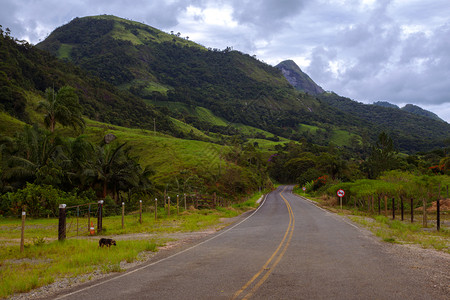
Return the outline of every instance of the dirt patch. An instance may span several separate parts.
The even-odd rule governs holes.
[[[442,199],[444,200],[440,200],[440,210],[441,212],[446,211],[450,211],[450,199]],[[433,201],[430,207],[426,209],[428,213],[429,212],[436,212],[437,210],[437,201]],[[423,211],[423,207],[420,207],[415,210],[422,211]]]

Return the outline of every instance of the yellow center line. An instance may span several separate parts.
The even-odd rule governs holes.
[[[247,294],[241,299],[246,299],[250,298],[253,294],[264,282],[269,276],[275,267],[280,261],[287,249],[289,245],[292,238],[294,227],[295,221],[292,209],[289,203],[281,193],[285,190],[286,186],[280,194],[285,203],[289,213],[289,224],[281,242],[275,251],[265,264],[242,288],[233,295],[232,299],[235,299],[242,293],[265,271],[267,272],[263,276],[255,285],[248,294]],[[269,269],[268,266],[277,255],[283,245],[285,246],[275,261]]]

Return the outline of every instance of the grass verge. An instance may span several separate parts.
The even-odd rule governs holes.
[[[61,278],[70,278],[98,271],[105,273],[124,271],[121,267],[121,262],[132,262],[138,260],[141,253],[157,251],[158,247],[163,245],[168,238],[155,238],[150,240],[134,239],[120,240],[117,247],[109,248],[98,248],[98,239],[70,238],[62,242],[57,241],[57,219],[31,219],[26,221],[25,235],[26,239],[24,252],[19,252],[21,220],[2,218],[0,222],[0,280],[0,298],[5,298],[13,294],[26,292],[39,287],[50,284]],[[126,215],[124,230],[121,224],[121,216],[111,216],[103,219],[104,229],[102,235],[114,235],[140,233],[166,233],[195,231],[220,225],[221,218],[228,218],[237,216],[242,213],[258,206],[256,202],[263,194],[257,193],[244,202],[234,204],[229,207],[219,207],[215,209],[191,210],[182,211],[178,216],[175,208],[168,217],[166,210],[162,209],[158,210],[158,219],[154,220],[154,212],[147,212],[143,214],[143,223],[139,223],[139,215]]]
[[[361,211],[354,208],[344,207],[341,210],[338,205],[333,205],[323,199],[309,195],[304,196],[302,192],[295,192],[302,197],[307,197],[322,207],[338,214],[346,216],[353,221],[364,226],[385,242],[403,244],[414,244],[419,245],[425,248],[432,248],[441,251],[450,253],[450,229],[442,226],[439,232],[433,227],[422,228],[422,219],[418,213],[415,217],[415,222],[406,221],[410,219],[409,215],[405,216],[405,221],[396,220],[380,215],[374,215],[365,211]],[[428,217],[430,223],[436,220],[436,214],[429,214]],[[441,219],[448,220],[448,214],[442,214]],[[392,215],[391,211],[388,215]]]

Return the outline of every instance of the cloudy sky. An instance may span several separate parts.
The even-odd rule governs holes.
[[[361,102],[387,101],[401,106],[407,103],[415,104],[434,112],[450,123],[450,4],[448,0],[253,0],[138,0],[131,1],[113,0],[0,0],[0,24],[11,29],[13,36],[35,44],[46,37],[51,31],[77,17],[104,14],[111,14],[141,22],[165,31],[175,31],[207,47],[223,49],[228,46],[252,55],[272,65],[286,59],[292,59],[321,86],[325,89]]]

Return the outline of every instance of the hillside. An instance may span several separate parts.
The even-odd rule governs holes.
[[[401,110],[414,114],[421,116],[427,117],[438,121],[445,122],[445,121],[440,118],[435,114],[429,111],[425,110],[418,106],[412,104],[408,104],[401,108]]]
[[[390,103],[386,101],[377,101],[379,102],[374,102],[373,105],[384,107],[386,107],[396,109],[400,109],[407,112],[420,116],[426,117],[435,120],[445,122],[445,121],[440,118],[435,114],[420,107],[412,104],[407,104],[403,107],[401,108],[396,105]]]
[[[397,143],[398,149],[407,149],[412,152],[426,149],[430,150],[440,146],[445,145],[445,140],[450,139],[450,124],[425,117],[416,115],[402,110],[379,106],[359,103],[350,99],[340,96],[334,93],[324,93],[318,97],[324,102],[342,111],[349,113],[353,116],[364,120],[369,123],[373,124],[373,129],[378,131],[381,127],[388,132]]]
[[[312,95],[316,95],[320,94],[325,91],[313,81],[307,74],[302,71],[294,61],[290,60],[287,60],[282,62],[275,66],[277,68],[281,70],[284,76],[289,82],[292,86],[298,90]]]
[[[130,127],[153,128],[154,120],[158,123],[161,130],[174,133],[175,129],[169,119],[137,97],[128,92],[120,90],[110,84],[102,81],[70,63],[66,63],[43,51],[24,42],[19,42],[6,35],[0,35],[0,108],[15,117],[26,122],[30,121],[30,116],[26,109],[27,103],[30,99],[42,97],[46,88],[52,87],[58,89],[65,85],[73,86],[77,90],[79,98],[84,110],[84,115],[94,120]]]
[[[164,33],[149,26],[111,16],[78,18],[57,29],[44,41],[36,46],[49,51],[60,58],[68,60],[90,71],[118,87],[161,107],[175,107],[166,103],[178,103],[191,108],[202,107],[211,111],[216,117],[221,118],[228,123],[237,123],[265,130],[278,135],[300,138],[297,129],[300,124],[316,125],[320,127],[325,123],[333,127],[360,128],[360,122],[346,118],[339,120],[334,118],[333,110],[312,97],[295,90],[283,76],[280,70],[261,62],[250,56],[228,48],[223,50],[207,49],[176,35]],[[177,119],[189,119],[190,124],[198,127],[201,120],[195,119],[196,115],[184,116],[180,115],[180,110],[165,111]],[[221,132],[220,128],[214,127],[214,132]]]

